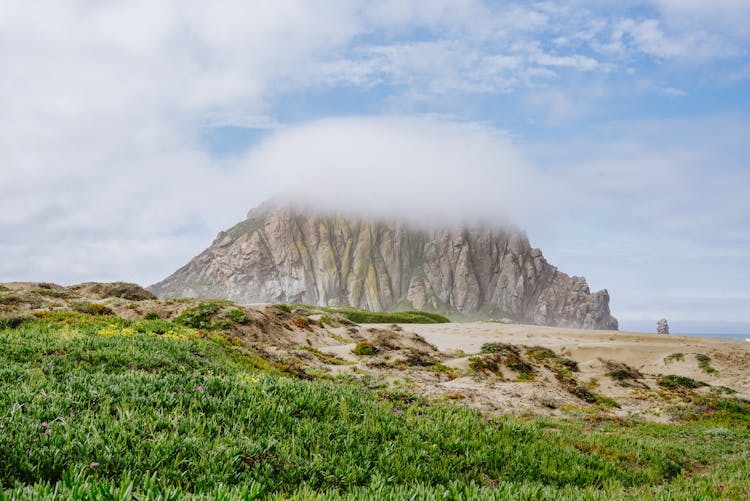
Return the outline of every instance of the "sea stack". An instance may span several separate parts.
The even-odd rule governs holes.
[[[604,290],[592,293],[583,277],[568,276],[546,261],[540,249],[532,248],[524,232],[512,226],[473,224],[422,225],[404,220],[357,217],[291,205],[269,202],[249,212],[247,219],[226,231],[220,232],[212,245],[166,279],[148,288],[161,298],[182,297],[222,298],[246,304],[266,302],[351,306],[372,310],[427,309],[460,318],[486,319],[509,318],[516,322],[580,328],[617,330],[618,322],[610,313],[608,292]]]
[[[669,334],[669,327],[667,319],[663,318],[657,322],[657,333],[660,334]]]

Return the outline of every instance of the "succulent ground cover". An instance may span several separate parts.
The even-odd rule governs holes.
[[[328,307],[304,305],[280,305],[286,312],[296,312],[306,315],[316,314],[321,316],[323,323],[334,326],[343,323],[352,322],[360,324],[383,323],[390,323],[407,324],[414,323],[423,324],[446,323],[451,322],[448,318],[438,313],[415,310],[393,311],[370,311],[352,307]]]
[[[187,497],[218,499],[569,499],[743,499],[750,485],[750,405],[725,395],[698,396],[678,424],[661,424],[614,418],[595,413],[569,418],[490,416],[453,403],[431,401],[369,383],[367,378],[301,378],[275,357],[251,349],[229,334],[232,321],[244,325],[248,319],[233,305],[199,305],[170,320],[151,315],[133,320],[95,311],[37,312],[0,326],[0,473],[1,499],[62,498],[131,499],[181,499]],[[564,359],[536,347],[524,353],[505,346],[488,346],[485,354],[516,354],[521,361],[539,360],[567,375]]]

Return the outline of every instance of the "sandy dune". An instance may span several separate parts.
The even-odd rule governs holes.
[[[468,369],[471,356],[479,353],[483,343],[498,342],[524,347],[542,346],[577,362],[581,370],[575,376],[604,396],[612,398],[620,404],[620,408],[613,408],[608,412],[622,416],[633,416],[662,421],[668,420],[670,410],[680,402],[664,392],[657,382],[661,376],[673,374],[692,378],[710,385],[695,391],[707,393],[723,387],[736,391],[735,397],[750,399],[750,343],[721,339],[611,331],[598,331],[487,322],[473,322],[430,325],[400,325],[403,331],[417,333],[442,353],[444,365],[462,370]],[[434,398],[454,398],[467,405],[491,412],[560,414],[574,407],[585,407],[582,402],[561,388],[553,373],[541,369],[536,381],[519,382],[512,371],[504,370],[504,378],[479,378],[469,373],[447,380],[417,371],[408,371],[407,380],[415,392]],[[644,376],[633,384],[623,384],[609,376],[607,363],[619,362],[638,370]],[[715,372],[707,373],[699,365],[696,355],[707,355]],[[352,360],[349,344],[331,348],[332,353]],[[681,360],[669,359],[676,352],[683,355]],[[386,324],[367,328],[389,329]]]
[[[467,353],[477,353],[484,343],[491,342],[544,346],[566,355],[583,364],[594,362],[600,358],[614,359],[644,371],[661,370],[667,366],[674,367],[675,363],[665,364],[664,358],[673,353],[680,352],[686,354],[706,354],[716,361],[714,365],[722,374],[721,380],[732,374],[750,388],[750,343],[723,339],[673,335],[663,335],[617,331],[582,330],[528,325],[484,322],[426,325],[403,325],[405,329],[419,334],[443,352],[461,350]],[[702,371],[698,370],[695,375],[701,375]]]

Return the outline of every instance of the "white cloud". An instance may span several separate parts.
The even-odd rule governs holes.
[[[750,35],[748,24],[750,20],[750,4],[745,0],[651,0],[653,4],[658,7],[669,22],[677,24],[691,24],[712,25],[722,31],[731,31],[741,35]]]
[[[665,87],[661,89],[663,93],[669,96],[676,97],[684,97],[688,95],[688,93],[684,90],[679,88],[673,87]]]
[[[544,215],[549,204],[546,184],[524,160],[505,136],[475,124],[397,117],[361,118],[353,117],[325,120],[283,130],[249,153],[243,162],[246,183],[261,182],[269,196],[282,191],[291,192],[293,199],[311,202],[326,208],[388,216],[408,216],[422,221],[474,219],[532,224]]]
[[[539,64],[543,66],[563,67],[574,68],[582,70],[594,70],[599,66],[599,62],[592,58],[580,55],[564,56],[556,56],[549,54],[542,53],[534,57],[534,60]]]
[[[380,215],[408,214],[419,221],[475,219],[531,224],[544,216],[544,185],[503,134],[479,125],[424,118],[381,117],[325,120],[291,128],[281,128],[245,156],[233,157],[223,165],[198,152],[144,151],[110,160],[106,170],[68,169],[48,181],[40,180],[14,197],[8,189],[0,199],[0,223],[9,243],[0,246],[2,280],[31,279],[71,282],[89,279],[114,279],[119,276],[145,283],[156,281],[207,245],[212,234],[237,222],[249,208],[282,191],[295,193],[295,200],[306,200],[333,209],[348,209]]]
[[[35,278],[68,281],[117,275],[155,279],[153,263],[170,261],[187,259],[196,249],[197,237],[240,218],[236,196],[227,201],[223,194],[228,189],[237,194],[226,165],[201,151],[200,128],[233,125],[273,128],[279,124],[268,113],[269,100],[278,92],[274,83],[325,52],[344,45],[359,28],[354,6],[337,0],[318,5],[292,0],[284,2],[222,2],[207,9],[203,2],[55,2],[11,3],[0,11],[0,147],[0,230],[3,234],[1,279]],[[143,245],[136,242],[157,242],[161,245]],[[192,246],[176,245],[190,240]],[[252,186],[244,191],[252,197]]]
[[[529,156],[544,150],[549,182],[571,196],[558,206],[558,224],[542,227],[533,240],[545,250],[548,258],[566,272],[584,274],[593,288],[607,287],[612,294],[612,309],[619,318],[628,321],[665,316],[670,319],[717,321],[748,321],[744,298],[750,294],[748,268],[744,265],[750,257],[750,240],[742,229],[750,218],[750,204],[745,193],[750,177],[747,167],[743,135],[750,133],[748,125],[732,117],[716,116],[697,119],[641,121],[600,126],[593,139],[584,134],[575,139],[530,144],[522,150]],[[723,305],[715,292],[722,290],[728,295]],[[692,291],[693,297],[680,296],[679,290]]]
[[[621,50],[623,46],[629,45],[646,54],[659,58],[687,59],[696,62],[709,61],[719,58],[733,57],[739,54],[738,48],[731,42],[723,36],[696,28],[667,32],[660,21],[656,19],[647,19],[641,20],[627,19],[620,22],[615,30],[611,44]]]

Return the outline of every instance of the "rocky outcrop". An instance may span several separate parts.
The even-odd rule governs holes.
[[[69,286],[68,289],[82,295],[98,299],[119,298],[135,301],[150,300],[157,299],[154,294],[136,284],[121,282],[105,283],[87,282],[77,285]]]
[[[669,334],[669,328],[667,319],[663,318],[657,322],[657,333],[660,334]]]
[[[531,247],[525,234],[519,230],[478,225],[423,228],[401,221],[368,220],[321,213],[294,207],[266,205],[250,212],[246,220],[219,234],[211,246],[165,280],[148,288],[160,297],[204,297],[223,298],[245,304],[262,302],[301,303],[321,305],[349,305],[372,310],[416,308],[480,318],[509,318],[515,321],[538,324],[597,329],[617,329],[617,321],[610,314],[607,290],[591,293],[584,278],[568,276],[546,262],[540,250]]]

